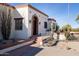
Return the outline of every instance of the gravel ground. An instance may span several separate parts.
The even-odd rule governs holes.
[[[59,42],[57,46],[49,47],[41,47],[44,49],[42,51],[35,55],[38,56],[79,56],[79,42]]]

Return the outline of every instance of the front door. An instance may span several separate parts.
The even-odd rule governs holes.
[[[38,21],[37,17],[33,17],[32,22],[32,35],[37,35],[38,33]]]

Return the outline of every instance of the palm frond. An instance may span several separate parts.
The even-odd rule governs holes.
[[[77,22],[79,19],[79,14],[76,19]]]

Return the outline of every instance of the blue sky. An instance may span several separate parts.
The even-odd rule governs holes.
[[[78,3],[71,3],[71,4],[69,4],[69,8],[68,8],[68,4],[67,3],[30,3],[32,6],[36,7],[38,9],[47,14],[49,17],[54,18],[57,22],[61,28],[63,25],[70,24],[73,28],[79,28],[79,24],[75,20],[78,14],[79,15],[79,4]],[[14,6],[17,5],[18,3],[11,3],[11,5],[14,5]],[[70,15],[68,16],[68,14]],[[68,11],[68,10],[70,10]],[[68,12],[69,12],[69,13]]]

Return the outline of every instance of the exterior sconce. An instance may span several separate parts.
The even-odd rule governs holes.
[[[29,23],[31,23],[31,20],[29,20]]]

